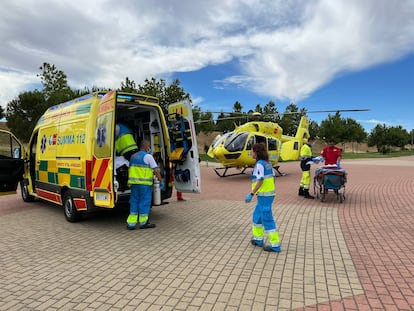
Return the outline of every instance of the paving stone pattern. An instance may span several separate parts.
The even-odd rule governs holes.
[[[124,228],[128,210],[94,213],[78,224],[65,221],[62,209],[46,202],[23,203],[18,194],[0,198],[0,310],[414,310],[414,227],[413,222],[414,190],[414,157],[394,159],[342,161],[349,175],[344,204],[339,203],[333,193],[325,203],[296,196],[301,173],[296,162],[284,163],[280,169],[289,175],[277,179],[277,196],[273,209],[282,240],[282,253],[268,253],[250,244],[251,232],[251,214],[255,203],[244,204],[244,195],[249,192],[250,183],[247,175],[219,178],[210,166],[202,168],[203,194],[184,194],[186,201],[177,202],[174,195],[167,205],[152,208],[151,221],[158,225],[155,229],[129,231]]]

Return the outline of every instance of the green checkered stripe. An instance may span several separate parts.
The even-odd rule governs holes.
[[[58,168],[56,173],[49,165],[49,161],[40,161],[39,168],[36,172],[36,180],[49,183],[58,185],[59,184],[68,183],[71,188],[86,189],[85,184],[85,176],[75,174],[71,173],[71,168]]]

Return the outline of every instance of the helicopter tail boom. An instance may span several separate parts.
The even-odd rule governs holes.
[[[284,161],[296,160],[299,158],[300,150],[303,144],[307,142],[308,138],[310,137],[309,130],[309,119],[302,115],[295,137],[288,136],[286,135],[282,135],[282,142],[283,142],[280,154],[281,159]]]

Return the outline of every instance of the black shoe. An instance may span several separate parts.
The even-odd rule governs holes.
[[[135,230],[136,228],[137,227],[133,226],[128,225],[126,226],[127,230]]]
[[[142,229],[155,228],[156,226],[155,224],[147,223],[143,225],[140,225],[140,229]]]
[[[314,196],[310,195],[309,193],[309,189],[304,189],[304,197],[307,199],[314,199]]]
[[[303,187],[300,187],[298,193],[299,196],[304,196],[304,191]]]
[[[267,252],[277,252],[277,253],[281,252],[281,248],[280,246],[274,247],[272,247],[269,245],[266,246],[262,249]]]
[[[258,240],[252,239],[251,242],[252,245],[262,247],[263,245],[263,240]]]

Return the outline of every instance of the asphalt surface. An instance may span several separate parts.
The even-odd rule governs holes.
[[[414,156],[401,158],[377,160],[344,160],[342,164],[348,174],[344,203],[339,203],[334,193],[329,193],[325,202],[304,199],[297,194],[301,173],[297,162],[282,163],[280,170],[288,175],[276,179],[277,195],[273,208],[282,241],[282,253],[269,253],[251,245],[251,215],[255,202],[244,204],[244,195],[250,191],[249,174],[220,178],[213,172],[213,163],[202,163],[202,194],[183,194],[186,201],[180,202],[171,197],[169,204],[152,208],[151,221],[158,226],[153,229],[128,231],[124,228],[128,210],[95,213],[78,223],[70,223],[65,220],[62,209],[47,202],[24,203],[18,194],[0,198],[0,310],[414,310]]]

